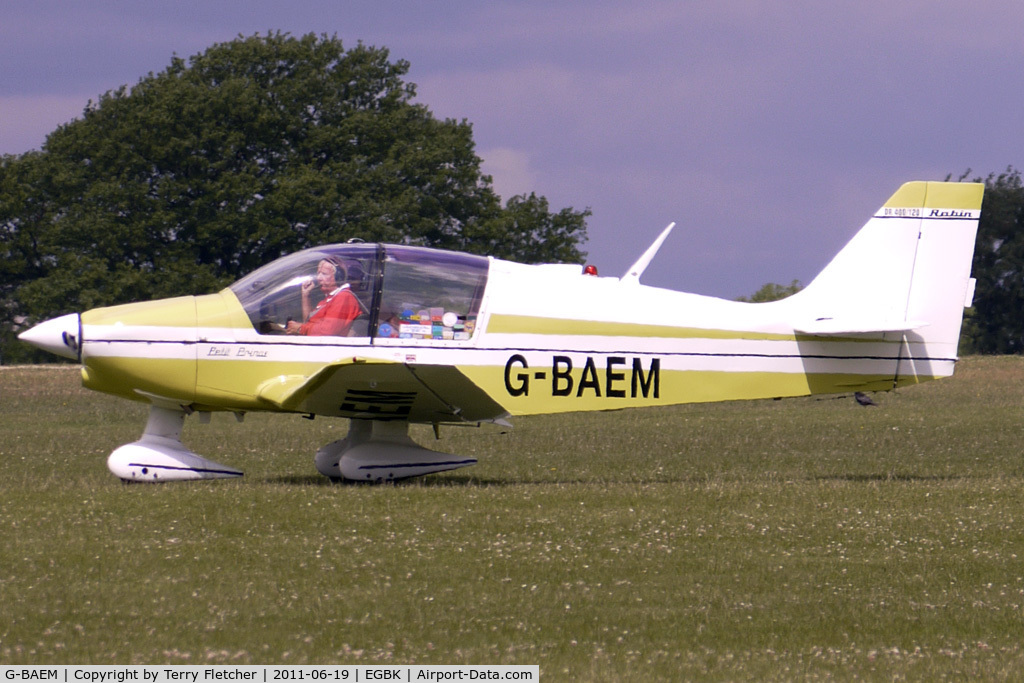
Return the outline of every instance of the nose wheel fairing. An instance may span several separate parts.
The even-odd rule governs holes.
[[[186,415],[184,411],[152,405],[143,437],[135,442],[119,447],[110,454],[107,463],[111,472],[126,482],[156,482],[241,477],[244,473],[204,458],[188,450],[181,441],[180,437]]]

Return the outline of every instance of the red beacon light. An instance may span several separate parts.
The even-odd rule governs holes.
[[[593,276],[598,276],[598,271],[595,265],[586,265],[583,270],[583,274]]]

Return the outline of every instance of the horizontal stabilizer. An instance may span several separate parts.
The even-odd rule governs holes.
[[[918,321],[897,321],[863,320],[836,318],[821,318],[813,321],[795,326],[794,330],[799,333],[830,336],[848,334],[861,334],[895,332],[904,333],[927,326],[928,322]]]

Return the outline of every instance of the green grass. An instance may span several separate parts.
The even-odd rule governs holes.
[[[510,434],[494,429],[445,429],[436,444],[429,429],[413,431],[422,444],[481,460],[474,468],[391,486],[333,485],[314,471],[315,448],[346,433],[345,421],[251,414],[242,425],[220,414],[208,426],[189,419],[184,442],[204,456],[247,471],[243,480],[125,486],[106,471],[105,457],[115,446],[139,438],[146,408],[82,390],[74,368],[6,368],[0,371],[0,664],[213,663],[538,663],[544,680],[871,678],[1013,680],[1024,668],[1024,358],[966,358],[951,379],[877,396],[879,408],[860,409],[851,399],[764,401],[520,419]]]

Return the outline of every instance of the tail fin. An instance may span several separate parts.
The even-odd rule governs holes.
[[[969,305],[974,286],[970,274],[984,185],[976,183],[913,182],[903,185],[808,286],[790,299],[801,319],[795,325],[797,331],[814,335],[840,335],[878,332],[902,336],[908,347],[905,357],[948,361],[948,371],[933,376],[951,374],[956,354],[964,307]],[[929,375],[939,368],[929,366]]]

